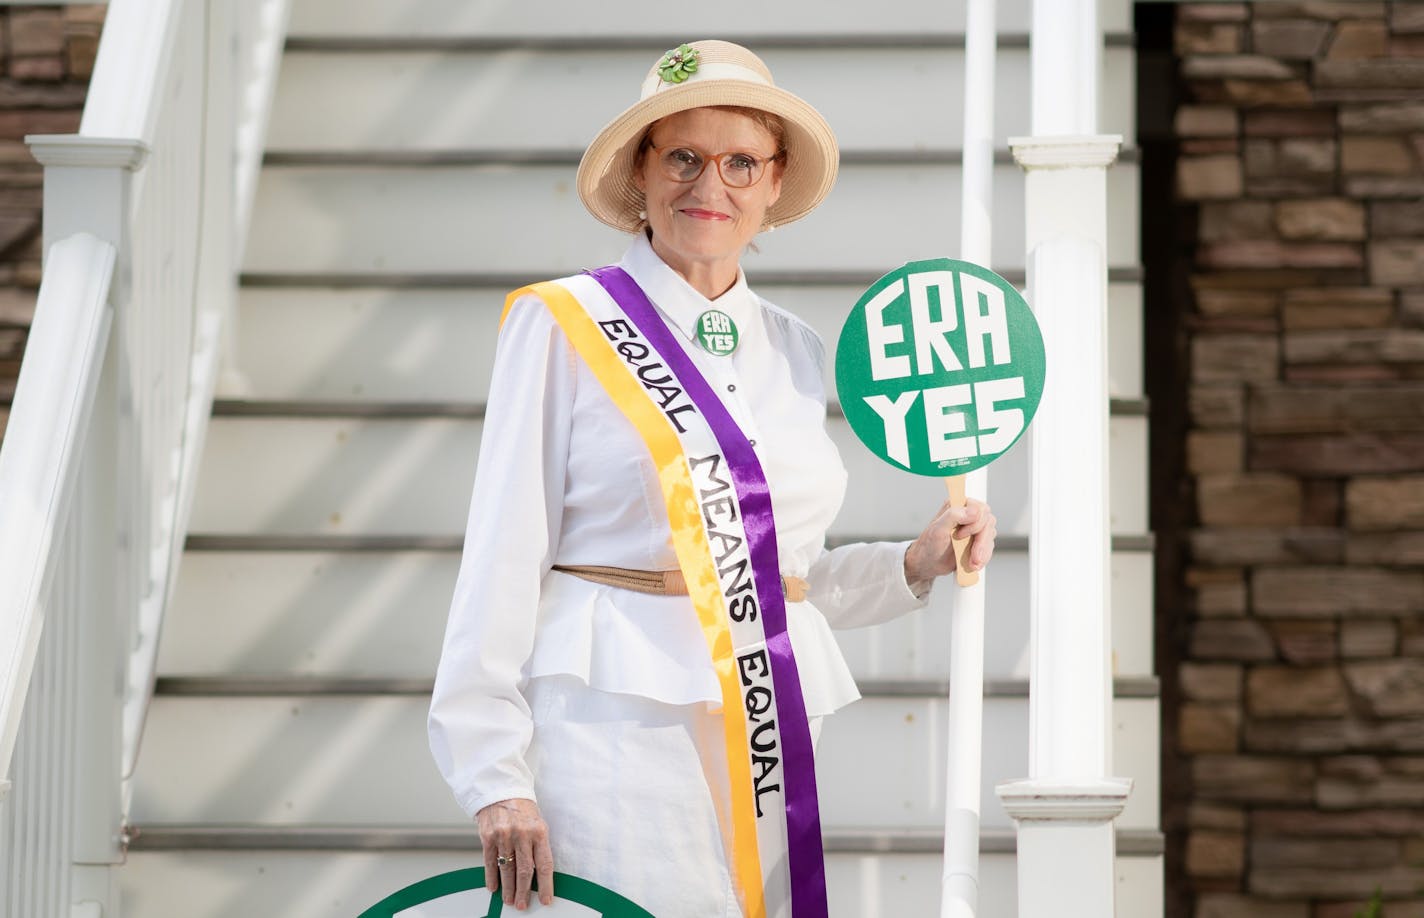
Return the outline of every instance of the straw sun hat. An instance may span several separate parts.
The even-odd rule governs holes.
[[[738,106],[760,110],[779,116],[785,125],[786,164],[780,198],[766,212],[767,227],[783,225],[805,216],[821,202],[834,183],[838,168],[838,145],[829,126],[817,110],[798,97],[774,85],[770,71],[759,57],[740,45],[724,41],[697,41],[668,52],[652,67],[642,85],[640,100],[604,127],[584,152],[577,174],[578,191],[586,207],[598,220],[626,232],[636,232],[645,198],[633,181],[639,144],[646,128],[657,120],[685,110],[709,106]]]

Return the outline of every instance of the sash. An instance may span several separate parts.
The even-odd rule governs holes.
[[[812,745],[799,677],[787,629],[771,499],[764,473],[750,443],[641,288],[619,267],[606,267],[581,276],[523,287],[506,297],[505,316],[518,298],[529,293],[543,301],[577,352],[643,440],[657,469],[678,561],[711,656],[722,698],[725,751],[730,785],[730,813],[718,811],[731,859],[731,874],[747,918],[826,918],[827,898]]]

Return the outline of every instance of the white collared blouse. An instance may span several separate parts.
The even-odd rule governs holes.
[[[547,309],[534,297],[524,297],[512,307],[498,341],[465,542],[429,716],[430,743],[438,766],[467,814],[509,797],[535,799],[533,776],[523,758],[532,736],[531,712],[522,690],[533,677],[570,674],[601,691],[635,695],[671,704],[705,703],[720,708],[721,693],[689,598],[647,595],[592,583],[551,569],[552,564],[616,566],[648,571],[678,567],[657,475],[641,439],[573,349]],[[641,234],[619,263],[647,293],[754,446],[771,490],[782,574],[809,580],[808,601],[787,604],[788,628],[795,650],[808,716],[823,716],[860,697],[829,627],[859,627],[923,607],[929,584],[906,585],[902,566],[907,543],[862,543],[825,550],[825,535],[845,498],[846,472],[825,427],[824,346],[808,325],[752,293],[743,276],[715,302],[705,299],[659,258]],[[697,316],[713,306],[732,317],[741,338],[732,356],[713,356],[692,343]]]

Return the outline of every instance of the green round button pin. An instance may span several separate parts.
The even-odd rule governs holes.
[[[731,317],[724,312],[710,308],[698,317],[695,324],[695,335],[698,342],[703,349],[716,356],[727,356],[735,351],[739,343],[739,333]]]

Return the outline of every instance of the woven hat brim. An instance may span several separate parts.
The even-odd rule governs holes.
[[[599,221],[629,233],[638,230],[644,197],[633,181],[637,144],[647,126],[660,119],[689,109],[712,106],[739,106],[768,112],[782,118],[786,128],[787,164],[780,197],[767,211],[766,220],[770,226],[781,226],[806,216],[823,200],[834,184],[839,168],[838,144],[827,122],[813,106],[786,90],[750,81],[723,79],[686,84],[639,101],[603,128],[584,153],[577,174],[577,190],[586,207]]]

